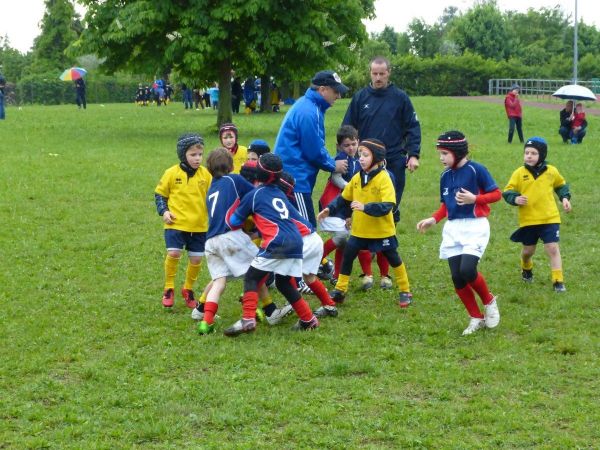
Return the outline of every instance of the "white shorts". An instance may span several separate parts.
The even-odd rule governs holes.
[[[211,238],[206,241],[205,252],[208,269],[211,275],[212,280],[224,277],[239,277],[245,274],[248,270],[250,264],[258,252],[258,248],[242,230],[235,230]]]
[[[255,257],[252,261],[250,265],[255,268],[267,272],[272,272],[276,274],[287,276],[292,276],[298,278],[302,277],[302,259],[297,258],[279,259],[275,259],[260,257]]]
[[[309,276],[311,274],[316,275],[320,266],[323,254],[323,242],[320,236],[315,232],[311,234],[303,237],[303,250],[302,273]]]
[[[320,223],[321,230],[327,232],[333,232],[348,231],[346,225],[346,220],[338,217],[328,217],[323,220]]]
[[[488,244],[490,235],[490,229],[489,222],[485,216],[480,218],[474,218],[447,220],[444,226],[442,234],[442,242],[440,248],[440,259],[447,259],[451,257],[463,254],[473,255],[481,258]]]

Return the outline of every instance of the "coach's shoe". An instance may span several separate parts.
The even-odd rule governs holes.
[[[319,322],[316,316],[313,315],[313,316],[310,320],[305,322],[306,321],[298,320],[298,321],[292,328],[293,331],[305,331],[314,329],[318,327],[319,326]]]
[[[361,288],[363,291],[367,291],[373,287],[373,275],[368,275],[362,274],[358,277],[361,278]]]
[[[195,308],[198,306],[198,302],[195,299],[193,290],[183,288],[181,292],[182,296],[184,299],[188,308]]]
[[[559,293],[566,292],[566,288],[563,282],[558,282],[558,281],[553,283],[553,288],[555,292]]]
[[[484,314],[485,326],[488,328],[495,328],[499,323],[500,319],[500,315],[499,310],[497,304],[497,296],[494,296],[492,300],[488,305],[484,305]]]
[[[477,330],[485,328],[485,321],[484,319],[476,318],[471,318],[468,326],[462,333],[463,336],[469,335],[477,331]]]
[[[329,317],[337,317],[338,315],[338,311],[336,307],[337,306],[329,305],[324,305],[313,311],[314,315],[318,318]]]
[[[266,321],[267,321],[269,325],[275,325],[279,323],[288,315],[292,312],[292,305],[288,303],[282,307],[275,310],[271,315],[266,317]]]
[[[380,281],[380,288],[384,290],[390,289],[393,287],[393,283],[391,278],[388,276],[382,276],[381,280]]]
[[[174,304],[174,289],[170,288],[163,291],[162,304],[165,308],[171,308]]]
[[[413,299],[412,293],[408,292],[400,292],[399,297],[399,305],[401,308],[405,308],[409,307],[412,303]]]
[[[224,330],[224,335],[230,337],[234,337],[244,333],[254,332],[256,328],[256,319],[240,319],[228,328]]]
[[[303,279],[299,280],[297,284],[298,286],[298,290],[301,294],[308,295],[314,295],[313,291],[310,288],[304,281]]]
[[[198,333],[201,335],[205,335],[210,334],[215,332],[215,324],[209,324],[205,321],[203,320],[199,323],[198,328]]]
[[[532,270],[523,269],[522,272],[522,279],[524,282],[531,283],[533,282],[533,274]]]
[[[322,280],[330,280],[332,277],[334,269],[334,266],[331,260],[327,259],[327,262],[319,266],[317,274],[317,277]]]
[[[333,290],[329,292],[329,294],[331,298],[335,303],[339,304],[344,303],[345,299],[346,293],[337,289],[333,289]]]
[[[192,310],[191,314],[191,318],[198,321],[203,320],[204,316],[204,304],[200,304]]]

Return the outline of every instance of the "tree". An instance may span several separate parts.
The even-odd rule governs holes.
[[[0,70],[6,79],[11,82],[15,83],[22,77],[24,70],[31,62],[31,54],[29,53],[25,55],[10,46],[10,42],[7,36],[3,37],[0,36]]]
[[[33,46],[33,62],[30,72],[41,72],[55,70],[62,70],[72,65],[74,60],[65,54],[65,49],[77,39],[78,35],[77,30],[81,29],[78,16],[75,12],[73,5],[70,0],[45,0],[46,9],[41,22],[41,34],[35,38]]]
[[[77,45],[79,50],[106,57],[106,70],[129,69],[140,72],[148,72],[153,66],[155,71],[171,67],[184,77],[195,79],[202,77],[207,81],[218,80],[220,96],[217,124],[232,120],[230,84],[232,69],[239,67],[267,76],[275,72],[305,77],[309,73],[321,68],[339,56],[348,60],[352,55],[347,43],[366,35],[361,19],[373,13],[373,0],[327,1],[308,0],[301,2],[290,0],[251,0],[243,2],[236,0],[130,0],[125,3],[121,0],[80,0],[89,7],[85,18],[88,25]]]
[[[398,54],[398,46],[399,34],[391,27],[386,25],[381,33],[375,35],[375,39],[387,43],[390,49],[390,52],[394,55]]]
[[[432,57],[438,53],[442,42],[441,37],[442,33],[439,25],[428,25],[423,19],[413,19],[409,24],[407,34],[410,40],[412,53],[423,58]]]
[[[477,4],[464,15],[453,20],[451,29],[450,36],[459,46],[463,52],[467,49],[486,58],[489,58],[497,60],[506,59],[510,53],[511,44],[503,15],[499,10],[495,0],[489,0]]]

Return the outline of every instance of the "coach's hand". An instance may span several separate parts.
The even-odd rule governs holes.
[[[336,165],[335,173],[340,173],[344,174],[347,173],[348,168],[348,164],[347,160],[338,160],[336,161],[335,162],[335,167]]]
[[[419,165],[419,159],[416,157],[414,156],[410,156],[407,161],[406,166],[411,173],[418,169]]]

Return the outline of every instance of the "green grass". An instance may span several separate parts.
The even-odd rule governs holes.
[[[492,205],[492,238],[480,266],[493,292],[500,296],[501,326],[464,338],[459,335],[469,320],[453,291],[446,263],[438,259],[441,226],[422,235],[415,232],[415,223],[437,209],[440,166],[434,146],[436,136],[448,128],[464,130],[472,146],[472,157],[487,166],[501,188],[522,161],[522,145],[506,145],[507,123],[502,106],[455,99],[413,98],[423,127],[422,167],[408,178],[398,234],[401,254],[407,265],[416,302],[409,310],[399,310],[393,294],[376,289],[364,296],[357,289],[357,276],[338,319],[323,319],[321,328],[312,333],[291,333],[292,318],[277,328],[261,325],[255,334],[228,340],[220,331],[239,317],[240,281],[230,284],[221,303],[219,333],[200,337],[180,297],[171,313],[161,310],[164,248],[161,221],[154,209],[153,191],[163,171],[176,162],[175,142],[179,133],[194,130],[204,133],[209,150],[217,145],[213,111],[184,111],[181,104],[143,109],[132,105],[92,105],[80,112],[73,106],[8,108],[6,121],[0,123],[0,191],[3,311],[0,322],[0,448],[102,449],[145,448],[596,448],[600,446],[598,360],[600,343],[598,252],[598,118],[590,115],[588,136],[581,146],[565,146],[559,141],[558,112],[524,107],[524,134],[545,136],[549,141],[549,158],[572,185],[574,212],[563,216],[561,248],[568,292],[563,296],[551,292],[548,260],[540,249],[535,259],[536,282],[527,286],[520,281],[519,247],[507,239],[516,226],[516,210],[503,202]],[[260,137],[273,144],[283,113],[236,116],[242,144]],[[341,101],[327,113],[328,143],[331,149],[348,101]],[[205,266],[201,273],[201,285],[209,279]]]

